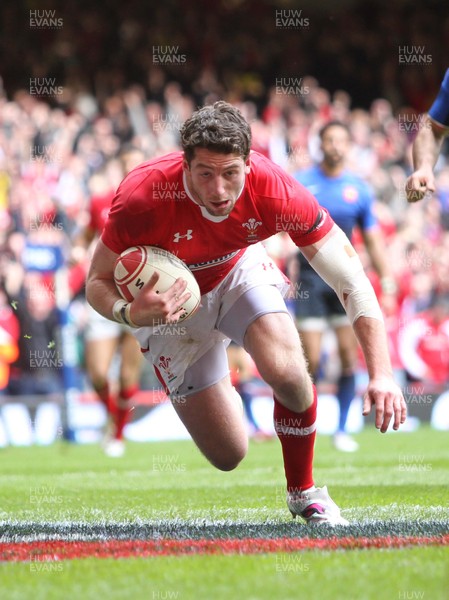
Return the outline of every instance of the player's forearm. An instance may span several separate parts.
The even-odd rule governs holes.
[[[117,300],[122,299],[113,281],[92,276],[88,278],[86,285],[86,299],[91,306],[104,317],[111,320],[115,320],[112,309]]]
[[[444,135],[436,130],[427,116],[424,127],[419,132],[413,144],[412,154],[414,170],[417,170],[427,168],[433,169],[437,161],[444,137]]]
[[[385,294],[395,294],[397,290],[397,287],[383,248],[381,242],[379,234],[377,231],[368,231],[363,234],[365,245],[373,267],[379,277],[382,288],[382,292]]]
[[[105,317],[111,320],[121,320],[114,317],[112,309],[114,305],[121,297],[115,284],[114,279],[114,271],[115,265],[118,255],[108,248],[100,239],[96,247],[91,263],[86,283],[86,298],[90,305],[98,312]]]
[[[380,242],[379,234],[376,232],[370,232],[365,234],[364,235],[364,242],[373,267],[380,278],[390,278],[392,277],[390,269]]]
[[[353,328],[361,346],[365,359],[370,379],[374,379],[382,377],[392,377],[392,369],[388,349],[387,338],[385,328],[383,323],[377,319],[362,316],[354,322]]]

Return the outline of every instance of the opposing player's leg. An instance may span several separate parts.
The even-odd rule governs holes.
[[[108,377],[110,367],[114,356],[118,347],[119,337],[109,337],[107,338],[98,338],[86,340],[85,351],[86,369],[92,385],[102,403],[106,407],[107,417],[106,426],[103,433],[102,446],[106,455],[112,457],[118,457],[123,455],[124,449],[122,442],[115,444],[114,439],[114,434],[116,429],[117,407],[117,400]]]
[[[187,369],[182,386],[171,398],[172,403],[177,413],[197,446],[207,459],[220,470],[227,471],[234,469],[245,456],[248,448],[248,441],[246,427],[243,415],[243,408],[239,397],[232,386],[229,374],[225,344],[219,343],[206,354]]]
[[[315,322],[318,319],[306,319],[299,323],[298,328],[309,372],[313,379],[316,380],[320,362],[322,337],[322,328],[318,325],[311,324],[311,321]],[[316,330],[312,328],[316,326]]]
[[[123,439],[123,430],[129,416],[132,400],[138,391],[142,361],[142,356],[139,345],[131,332],[124,331],[120,343],[120,354],[121,360],[120,364],[119,385],[119,393],[117,399],[116,430],[115,435],[116,439]]]
[[[92,308],[88,306],[88,319],[85,334],[85,353],[86,369],[92,385],[107,412],[107,423],[103,443],[106,454],[113,456],[120,456],[123,452],[114,448],[109,451],[109,443],[113,436],[115,428],[116,408],[116,394],[111,385],[109,378],[109,372],[114,356],[117,351],[121,332],[120,324],[107,320]]]
[[[358,448],[358,444],[346,432],[346,424],[350,406],[355,396],[355,372],[357,361],[357,340],[352,328],[349,324],[342,320],[340,324],[334,325],[335,334],[336,334],[341,367],[341,373],[338,381],[337,390],[337,397],[339,404],[340,411],[338,429],[334,437],[334,444],[337,449],[346,452],[355,452]],[[345,315],[342,319],[346,319]]]
[[[114,355],[117,349],[118,343],[121,333],[120,324],[107,320],[95,311],[92,307],[88,306],[87,311],[87,323],[85,331],[85,353],[86,369],[92,385],[102,402],[105,406],[109,416],[115,409],[115,399],[108,379],[109,371]]]
[[[115,407],[115,402],[108,378],[109,369],[114,355],[117,349],[118,341],[118,337],[110,337],[101,339],[92,339],[86,340],[85,349],[86,370],[93,387],[102,402],[105,406],[108,414],[112,414]]]
[[[328,312],[326,299],[329,287],[313,272],[311,273],[307,271],[304,281],[304,289],[310,292],[306,297],[302,297],[296,304],[296,326],[299,332],[309,372],[313,380],[316,382],[319,375],[319,371],[321,352],[322,337],[328,326],[327,318]]]

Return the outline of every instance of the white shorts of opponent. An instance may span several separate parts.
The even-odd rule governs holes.
[[[243,339],[247,328],[256,319],[266,313],[284,312],[289,314],[283,298],[289,290],[289,282],[266,252],[262,244],[258,243],[248,249],[231,271],[213,290],[202,296],[200,308],[187,321],[155,327],[143,327],[133,331],[139,342],[145,357],[152,364],[159,379],[172,400],[195,393],[216,383],[225,377],[229,372],[226,349],[231,340],[244,347]]]

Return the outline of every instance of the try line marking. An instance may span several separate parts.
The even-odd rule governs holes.
[[[449,545],[449,520],[369,520],[333,527],[324,525],[312,527],[292,521],[281,522],[272,520],[259,523],[244,521],[222,521],[168,519],[164,520],[129,522],[40,522],[0,521],[0,561],[23,561],[50,562],[75,558],[94,557],[102,558],[113,557],[160,556],[185,554],[251,554],[316,550],[383,548],[398,548],[410,546]]]
[[[199,540],[135,540],[83,541],[49,541],[13,543],[0,543],[0,562],[28,562],[45,563],[66,560],[93,557],[98,558],[120,558],[202,554],[244,554],[289,553],[308,550],[333,550],[342,549],[346,550],[376,548],[400,548],[412,546],[435,545],[449,546],[449,534],[441,536],[421,537],[332,537],[326,539],[294,538],[265,539],[263,538]]]

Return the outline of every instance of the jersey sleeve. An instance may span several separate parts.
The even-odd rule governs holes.
[[[429,111],[429,115],[436,123],[445,127],[449,128],[449,68],[446,73],[438,94]]]
[[[264,157],[258,157],[256,164],[256,177],[252,187],[252,192],[256,198],[260,214],[268,232],[272,235],[281,232],[288,233],[295,244],[299,247],[310,245],[318,241],[330,231],[334,223],[327,210],[319,204],[316,198],[299,182],[285,171]]]
[[[325,236],[333,226],[334,222],[329,213],[324,207],[320,206],[317,200],[304,186],[294,179],[289,177],[290,181],[287,187],[287,198],[279,207],[276,215],[277,227],[277,231],[286,231],[297,246],[302,247],[314,244]]]
[[[126,193],[120,186],[115,196],[104,228],[101,237],[102,241],[109,249],[118,254],[134,244],[128,243],[129,237],[129,228],[120,227],[120,223],[124,223],[129,220],[126,202]]]
[[[148,171],[140,171],[136,173],[131,172],[121,183],[113,200],[109,214],[101,236],[102,241],[109,249],[118,254],[130,247],[137,245],[142,238],[151,240],[151,230],[156,228],[158,221],[155,217],[156,208],[152,192],[161,181],[167,181],[161,171],[155,169]]]

